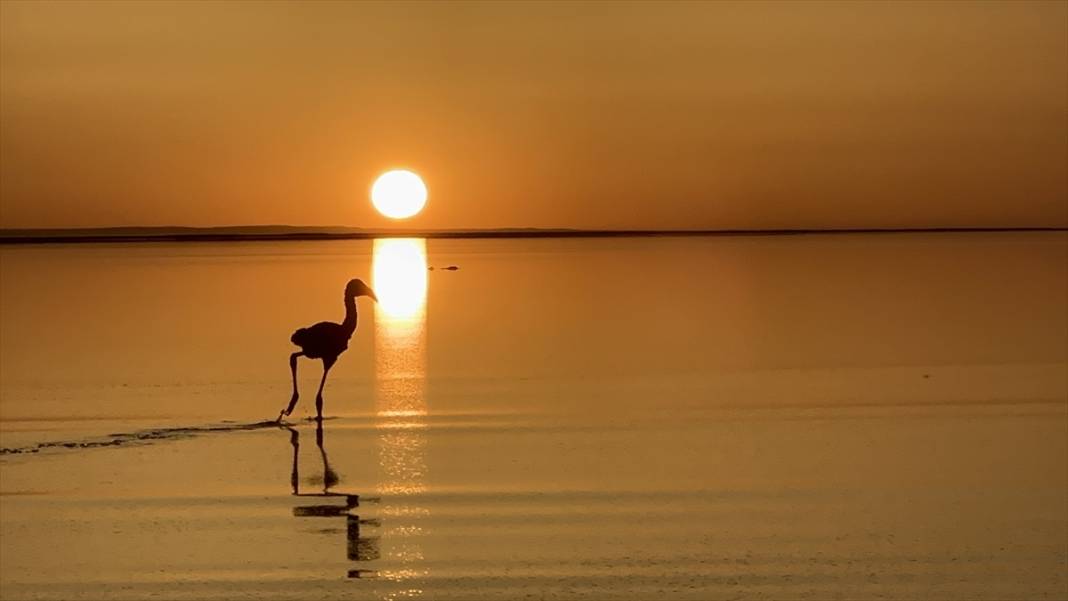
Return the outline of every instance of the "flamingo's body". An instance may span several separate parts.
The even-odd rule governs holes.
[[[340,324],[331,322],[321,322],[307,328],[301,328],[294,332],[290,341],[301,348],[303,356],[313,359],[319,359],[336,358],[347,349],[348,343],[355,329],[349,329],[344,323]]]
[[[307,328],[300,328],[292,335],[291,340],[295,345],[301,347],[301,351],[290,355],[290,364],[293,380],[293,393],[289,404],[279,415],[279,420],[291,413],[299,399],[296,377],[297,358],[302,356],[323,361],[324,370],[316,398],[317,419],[322,420],[322,392],[327,374],[341,353],[347,349],[349,340],[356,329],[358,319],[356,299],[359,296],[368,296],[377,301],[373,291],[358,278],[349,282],[345,290],[344,301],[346,312],[343,323],[321,322]]]

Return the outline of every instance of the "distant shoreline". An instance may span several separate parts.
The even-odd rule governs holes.
[[[756,230],[736,229],[714,230],[586,230],[564,229],[524,229],[427,231],[405,230],[364,230],[342,231],[346,228],[321,228],[328,231],[307,231],[293,226],[241,226],[213,228],[112,228],[63,230],[47,229],[20,229],[0,230],[0,245],[156,242],[215,242],[352,240],[386,238],[469,239],[659,237],[766,236],[873,234],[934,233],[1057,232],[1068,232],[1068,228],[1062,227],[876,228],[822,229],[770,229]]]

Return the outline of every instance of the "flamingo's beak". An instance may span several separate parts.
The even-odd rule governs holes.
[[[374,292],[368,288],[368,292],[367,294],[371,299],[377,303],[378,299]]]

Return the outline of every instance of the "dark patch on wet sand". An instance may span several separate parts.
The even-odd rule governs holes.
[[[275,420],[244,424],[228,422],[220,425],[148,429],[129,433],[115,433],[99,438],[92,438],[70,441],[58,441],[44,442],[22,447],[0,448],[0,455],[25,454],[33,454],[52,449],[80,449],[104,447],[115,447],[136,444],[149,444],[154,441],[188,438],[207,433],[255,430],[279,425]]]

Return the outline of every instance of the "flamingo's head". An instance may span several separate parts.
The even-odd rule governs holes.
[[[377,302],[378,300],[373,290],[360,279],[354,279],[349,281],[346,287],[345,296],[349,298],[355,298],[361,296],[367,296]]]

